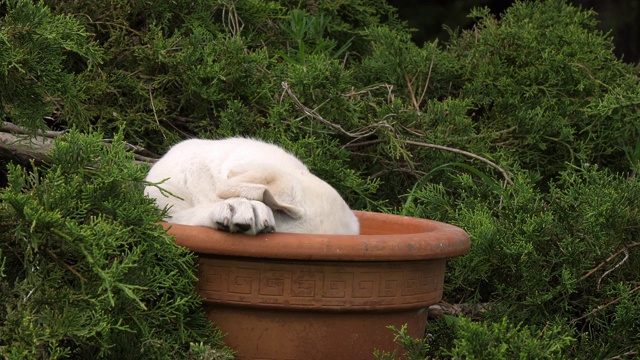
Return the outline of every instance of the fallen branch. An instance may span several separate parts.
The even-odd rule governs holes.
[[[0,127],[0,131],[14,133],[14,134],[31,135],[35,133],[26,129],[20,126],[7,122],[3,122]],[[53,139],[60,136],[65,134],[67,131],[48,131],[36,130],[35,135],[48,138]]]
[[[490,303],[476,303],[478,304],[470,303],[452,304],[442,301],[440,303],[430,306],[428,310],[428,318],[439,318],[445,315],[458,316],[465,316],[473,318],[477,320],[481,319],[481,314],[485,313],[490,308]]]
[[[0,157],[5,158],[14,159],[21,162],[26,163],[32,160],[39,162],[43,162],[49,159],[46,154],[52,149],[54,140],[48,137],[37,135],[30,137],[23,135],[15,135],[11,133],[2,132],[0,135]]]
[[[55,138],[65,135],[67,131],[30,131],[20,126],[4,121],[0,127],[0,158],[4,158],[16,160],[20,162],[27,163],[33,160],[37,162],[46,162],[50,159],[47,154],[51,151]],[[137,163],[141,164],[144,163],[151,164],[157,162],[157,156],[143,148],[132,144],[126,144],[126,148],[132,152]],[[107,139],[104,142],[110,147],[112,140]]]

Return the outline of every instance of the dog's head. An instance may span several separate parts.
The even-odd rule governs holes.
[[[247,164],[232,168],[227,175],[227,182],[218,188],[217,196],[222,199],[240,197],[263,202],[273,210],[276,227],[276,231],[281,232],[330,234],[359,234],[358,220],[338,192],[325,182],[309,172],[305,170],[288,171],[258,164]]]

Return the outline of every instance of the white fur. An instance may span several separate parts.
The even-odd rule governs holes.
[[[149,185],[144,189],[147,195],[155,199],[160,208],[168,208],[167,221],[180,224],[204,226],[227,231],[253,234],[272,231],[302,233],[337,234],[359,234],[359,224],[356,217],[334,188],[311,173],[300,160],[275,145],[244,138],[231,138],[223,140],[186,140],[172,147],[150,170],[146,180],[157,185]]]

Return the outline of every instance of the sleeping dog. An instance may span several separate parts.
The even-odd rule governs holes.
[[[335,189],[311,173],[301,161],[278,146],[255,140],[243,138],[232,138],[221,140],[186,140],[172,147],[150,170],[146,179],[149,183],[145,189],[145,193],[156,200],[158,207],[168,209],[166,220],[172,223],[203,226],[225,231],[252,234],[277,231],[282,232],[329,234],[359,234],[359,223],[354,214]]]

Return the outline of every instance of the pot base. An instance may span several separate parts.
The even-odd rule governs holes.
[[[330,313],[291,311],[275,311],[271,309],[255,309],[234,307],[205,305],[205,311],[209,314],[209,318],[227,334],[223,339],[226,345],[237,351],[235,359],[244,360],[250,359],[259,360],[295,360],[331,359],[338,360],[372,359],[374,350],[378,349],[390,352],[394,350],[402,351],[393,342],[394,335],[387,326],[392,325],[398,328],[407,323],[407,333],[414,338],[423,337],[427,319],[428,309],[410,310],[388,313]]]

